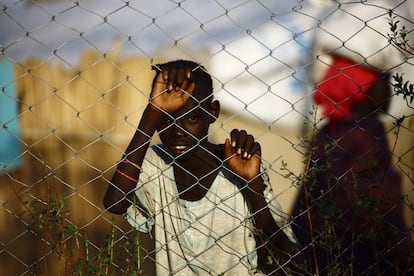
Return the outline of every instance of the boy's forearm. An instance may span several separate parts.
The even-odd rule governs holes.
[[[149,146],[151,140],[159,124],[162,117],[162,112],[157,110],[149,105],[148,105],[144,111],[137,129],[131,141],[124,154],[124,158],[139,166],[141,166],[146,152]]]
[[[249,182],[247,187],[243,190],[246,197],[249,202],[252,214],[253,213],[255,226],[259,229],[274,231],[274,228],[270,229],[275,223],[268,207],[268,205],[264,197],[263,193],[265,189],[265,185],[262,178],[259,177]]]
[[[113,175],[112,179],[104,198],[104,206],[111,212],[119,214],[125,213],[127,209],[132,203],[132,199],[133,191],[137,184],[135,180],[139,179],[140,170],[143,160],[150,143],[152,137],[162,117],[162,113],[149,105],[148,105],[141,118],[138,128],[124,154],[123,158],[127,160],[127,162],[120,162],[117,167],[117,171]]]
[[[279,261],[286,261],[289,257],[291,246],[289,239],[276,223],[273,217],[263,194],[264,188],[263,178],[258,178],[249,183],[249,188],[245,188],[245,196],[249,202],[251,211],[253,215],[253,223],[257,233],[255,233],[259,248],[259,259],[267,261],[269,256],[270,257]]]

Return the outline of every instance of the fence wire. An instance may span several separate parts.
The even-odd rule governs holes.
[[[246,273],[256,273],[254,262],[246,265],[247,254],[226,247],[226,235],[218,225],[209,225],[202,219],[213,215],[206,211],[196,220],[206,232],[215,232],[214,241],[204,251],[187,255],[182,267],[160,262],[159,252],[172,245],[172,241],[160,244],[159,232],[142,233],[128,223],[124,216],[111,214],[103,205],[103,198],[118,164],[135,132],[148,101],[154,76],[153,65],[176,59],[192,60],[204,66],[213,79],[213,95],[221,104],[221,114],[211,127],[207,139],[221,145],[234,129],[244,129],[255,137],[262,147],[262,165],[271,184],[275,200],[281,204],[274,213],[287,221],[279,226],[291,239],[291,248],[287,259],[268,258],[272,264],[266,275],[404,275],[413,269],[411,235],[413,222],[414,132],[413,124],[414,70],[414,4],[408,0],[331,1],[327,0],[301,1],[225,0],[90,1],[63,0],[59,1],[0,0],[0,34],[0,166],[0,271],[13,275],[153,275],[157,274],[186,275],[233,275],[238,265],[247,266]],[[206,265],[204,257],[214,245],[237,256],[215,272],[216,258]],[[251,223],[250,219],[242,218],[234,230]],[[151,141],[152,146],[161,142],[157,134]],[[223,208],[221,199],[214,208]],[[186,235],[185,226],[180,235]],[[376,114],[379,105],[382,113]]]

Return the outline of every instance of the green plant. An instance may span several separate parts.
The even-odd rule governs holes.
[[[406,57],[406,61],[414,58],[414,49],[409,40],[407,36],[411,31],[406,28],[405,25],[400,25],[400,21],[397,16],[392,12],[394,11],[390,9],[388,12],[389,19],[388,23],[390,28],[391,33],[388,33],[389,40],[395,47],[401,50]],[[408,104],[411,105],[414,99],[414,84],[409,81],[405,80],[403,74],[397,73],[393,75],[393,86],[395,91],[397,95],[403,95],[404,100],[407,100]]]
[[[355,245],[360,246],[361,242],[369,245],[372,250],[378,247],[376,252],[378,259],[370,268],[373,273],[381,274],[383,268],[379,266],[381,256],[387,254],[394,245],[390,243],[387,250],[380,246],[382,237],[380,233],[387,233],[387,239],[402,241],[405,233],[395,227],[389,226],[383,216],[380,206],[387,206],[387,194],[384,198],[375,196],[381,193],[377,176],[384,173],[378,169],[380,162],[376,159],[381,157],[374,154],[371,166],[364,169],[348,170],[344,173],[339,175],[332,175],[331,168],[334,162],[342,160],[336,155],[341,151],[337,139],[323,145],[323,149],[313,145],[318,128],[318,124],[315,107],[310,113],[312,121],[309,127],[310,134],[300,141],[299,147],[304,149],[303,160],[304,168],[302,172],[298,174],[290,170],[288,164],[283,161],[280,169],[289,180],[304,193],[305,209],[301,211],[299,216],[303,216],[301,227],[308,223],[306,230],[310,232],[310,244],[300,245],[297,249],[300,255],[304,247],[309,247],[311,252],[305,261],[301,261],[295,268],[307,275],[349,275],[353,273],[356,262],[353,249]],[[340,218],[345,215],[343,205],[340,206],[338,200],[341,195],[341,189],[352,182],[352,186],[343,189],[344,196],[354,199],[355,208],[351,209],[352,215],[346,226]],[[367,221],[367,225],[363,226],[362,230],[357,228],[360,220]],[[327,186],[321,186],[321,176],[325,179]],[[297,217],[292,217],[294,225]],[[396,267],[395,275],[399,275]],[[351,223],[355,218],[356,224]]]
[[[37,254],[41,257],[31,266],[31,270],[37,275],[54,275],[57,267],[60,267],[60,272],[64,275],[114,275],[116,271],[120,271],[126,275],[139,275],[143,272],[142,267],[142,257],[140,253],[140,236],[138,231],[134,231],[134,236],[131,241],[125,236],[117,243],[115,233],[116,228],[115,221],[112,217],[110,232],[106,235],[101,247],[98,249],[97,253],[91,254],[92,244],[88,237],[86,230],[80,228],[73,222],[69,219],[70,211],[67,207],[65,197],[60,195],[59,191],[51,190],[54,186],[47,177],[44,182],[37,185],[45,184],[45,198],[35,197],[30,200],[23,200],[24,193],[19,193],[12,187],[14,193],[17,198],[23,205],[25,210],[21,215],[21,220],[27,222],[27,226],[30,232],[34,233],[40,240],[40,248],[37,248]],[[117,250],[123,248],[127,253],[128,257],[124,268],[114,267],[114,258],[117,253]],[[59,263],[54,262],[56,256]]]

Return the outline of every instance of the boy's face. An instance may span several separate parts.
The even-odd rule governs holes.
[[[203,103],[201,104],[196,101],[198,100],[190,99],[182,109],[173,114],[165,114],[165,115],[158,129],[159,135],[162,142],[173,156],[182,159],[187,159],[191,157],[193,153],[197,150],[199,145],[208,145],[208,131],[210,124],[214,122],[219,112],[219,105],[217,101]],[[200,93],[203,95],[208,95],[206,91],[201,91],[197,87],[193,96],[199,99]]]

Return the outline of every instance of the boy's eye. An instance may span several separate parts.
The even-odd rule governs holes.
[[[198,117],[194,115],[190,116],[189,115],[188,120],[191,122],[193,122],[197,121]]]
[[[170,117],[166,116],[163,118],[163,123],[171,123],[171,121],[172,121]]]

